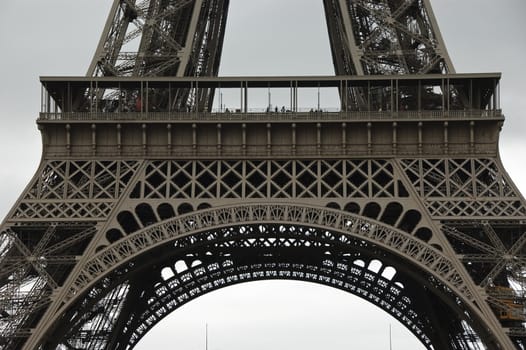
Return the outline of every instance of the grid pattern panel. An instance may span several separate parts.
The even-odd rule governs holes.
[[[453,218],[466,217],[484,217],[491,218],[514,217],[526,217],[526,209],[522,203],[520,197],[501,167],[494,159],[407,159],[401,161],[403,169],[419,195],[425,199],[425,204],[432,216]]]
[[[144,174],[132,193],[132,198],[156,199],[181,199],[256,198],[341,198],[345,197],[368,198],[386,198],[405,197],[406,190],[398,180],[391,162],[383,160],[270,160],[253,161],[245,160],[239,161],[220,160],[216,161],[152,161],[148,163]]]
[[[40,176],[36,177],[11,218],[12,220],[55,219],[63,219],[67,220],[86,219],[90,220],[106,218],[110,213],[114,203],[123,193],[126,187],[139,166],[139,161],[65,161],[48,161],[41,170]]]

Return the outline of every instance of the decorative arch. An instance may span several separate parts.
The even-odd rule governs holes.
[[[366,240],[410,261],[433,275],[467,301],[473,300],[471,293],[451,261],[445,254],[408,233],[375,220],[335,209],[297,204],[257,203],[259,204],[241,204],[225,207],[217,207],[189,213],[172,218],[137,231],[102,249],[91,258],[79,275],[68,294],[68,300],[82,292],[90,284],[118,266],[150,249],[176,239],[196,234],[211,229],[219,229],[233,225],[265,223],[300,225],[343,233],[342,240],[349,236]]]
[[[83,310],[89,315],[109,293],[134,294],[131,281],[142,277],[150,287],[140,293],[140,300],[146,301],[146,305],[131,317],[127,327],[129,343],[111,345],[116,348],[132,346],[151,328],[177,307],[210,291],[246,281],[265,279],[293,279],[319,283],[348,291],[378,306],[398,319],[429,348],[439,347],[448,343],[432,331],[444,320],[432,319],[427,298],[421,298],[421,292],[435,297],[436,302],[464,321],[455,326],[469,326],[479,332],[477,321],[481,316],[472,304],[472,296],[466,284],[450,260],[440,251],[407,233],[374,220],[336,209],[292,204],[247,204],[218,208],[210,208],[169,219],[134,233],[102,249],[86,264],[70,290],[63,310],[67,326],[84,321]],[[177,269],[175,264],[181,260],[187,268]],[[147,259],[147,264],[140,265],[141,259]],[[125,310],[126,305],[119,305],[120,310]],[[50,338],[63,339],[68,337],[58,336]]]

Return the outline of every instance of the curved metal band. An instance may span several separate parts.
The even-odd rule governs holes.
[[[274,223],[293,224],[326,229],[366,240],[408,260],[434,276],[468,303],[472,302],[472,294],[449,258],[435,248],[406,233],[372,220],[334,209],[286,204],[241,204],[235,206],[209,209],[192,213],[175,218],[134,233],[99,251],[85,266],[69,290],[65,304],[69,304],[77,295],[81,294],[96,281],[120,265],[150,249],[176,239],[201,232],[239,224]],[[334,240],[336,236],[327,232],[326,241]]]

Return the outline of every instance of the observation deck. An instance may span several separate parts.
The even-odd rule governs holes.
[[[475,74],[370,76],[338,76],[152,78],[142,77],[42,77],[42,104],[38,123],[43,135],[45,158],[81,157],[99,157],[200,158],[248,158],[325,157],[338,158],[343,157],[442,156],[446,154],[497,156],[498,136],[504,118],[500,109],[499,83],[500,73]],[[277,97],[288,105],[274,105],[271,99]],[[198,105],[202,95],[212,96],[208,102]]]

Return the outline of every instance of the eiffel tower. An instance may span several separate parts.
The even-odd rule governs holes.
[[[336,76],[240,77],[217,77],[229,5],[229,0],[115,0],[86,77],[42,77],[42,109],[37,122],[43,138],[43,155],[39,169],[3,223],[0,232],[0,349],[129,349],[166,316],[184,304],[208,292],[239,283],[269,279],[301,280],[335,287],[361,297],[398,319],[429,349],[523,349],[526,345],[524,294],[526,203],[502,167],[498,152],[499,131],[504,120],[499,103],[499,74],[456,74],[439,31],[429,0],[323,0]],[[302,90],[328,88],[338,90],[339,106],[336,111],[304,110],[301,101]],[[291,103],[280,111],[268,106],[255,111],[248,98],[261,89],[287,93]],[[237,94],[239,104],[231,110],[212,107],[222,91]]]

